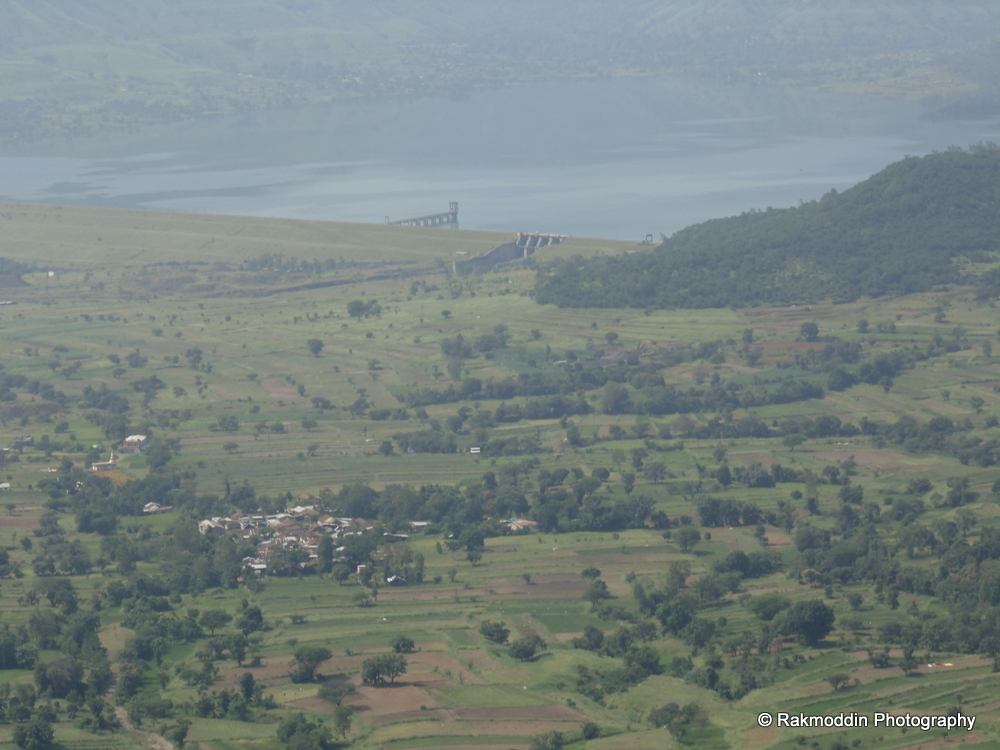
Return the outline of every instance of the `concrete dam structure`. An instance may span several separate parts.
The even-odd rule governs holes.
[[[454,273],[463,275],[489,270],[501,264],[523,260],[534,254],[538,248],[561,243],[567,237],[560,235],[519,232],[514,241],[503,244],[483,255],[465,260],[456,260],[453,265]]]
[[[458,203],[454,201],[449,203],[449,210],[446,212],[411,218],[391,221],[387,215],[384,222],[388,225],[415,226],[457,226],[458,222]]]

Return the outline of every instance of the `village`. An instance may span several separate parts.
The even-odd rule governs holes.
[[[268,563],[288,550],[301,550],[308,555],[308,559],[297,563],[303,571],[310,571],[318,565],[318,553],[321,541],[327,535],[334,539],[361,534],[374,528],[373,524],[363,519],[338,518],[328,514],[321,515],[314,506],[295,506],[286,511],[268,515],[261,513],[246,514],[239,511],[228,517],[216,517],[199,521],[198,528],[202,535],[221,535],[232,533],[245,540],[256,539],[257,552],[254,556],[245,558],[242,562],[246,569],[262,577],[268,570]],[[399,542],[408,540],[408,535],[385,533],[385,542]],[[420,521],[411,525],[420,529]],[[335,557],[334,562],[343,562]]]
[[[336,540],[355,535],[359,535],[374,528],[374,523],[362,518],[353,519],[322,514],[312,505],[295,507],[275,514],[237,512],[227,517],[215,517],[200,521],[198,527],[200,534],[219,536],[232,533],[245,540],[256,540],[256,555],[242,559],[243,567],[261,577],[269,573],[269,564],[280,558],[285,565],[284,554],[292,550],[300,550],[309,556],[296,564],[304,572],[314,572],[319,563],[319,548],[324,535]],[[538,523],[522,518],[511,518],[504,522],[511,532],[530,533]],[[149,502],[142,510],[147,515],[169,512],[174,508]],[[382,535],[386,543],[406,542],[409,538],[409,534],[386,532]],[[409,525],[411,533],[421,533],[431,526],[430,521],[412,521]],[[391,585],[404,585],[406,581],[395,576],[385,581]],[[345,549],[341,546],[335,549],[334,563],[345,563],[347,558],[339,558],[335,555]],[[354,572],[362,572],[363,564]]]

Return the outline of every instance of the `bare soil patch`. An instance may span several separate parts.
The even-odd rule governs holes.
[[[261,387],[263,387],[269,398],[277,400],[297,400],[299,396],[298,392],[284,381],[275,379],[267,379],[260,382]]]
[[[535,578],[527,589],[531,597],[550,597],[554,595],[564,596],[579,595],[589,588],[589,583],[577,574],[543,574]]]
[[[0,517],[0,528],[33,528],[39,526],[39,519],[21,518],[17,518],[7,516],[9,517]]]
[[[226,687],[234,687],[238,685],[238,681],[243,672],[249,671],[253,674],[256,682],[270,687],[287,682],[290,669],[289,665],[292,660],[291,653],[270,657],[265,657],[263,666],[257,667],[238,667],[221,672],[218,677],[218,683]],[[322,673],[330,673],[329,662],[325,662],[318,672]]]
[[[588,717],[566,706],[552,704],[533,706],[473,708],[449,710],[450,713],[460,720],[487,720],[491,721],[520,719],[526,721],[558,720],[563,721],[586,721]]]
[[[399,720],[398,714],[415,711],[423,714],[419,707],[424,706],[437,708],[437,701],[427,692],[412,684],[397,684],[392,686],[378,687],[363,686],[348,701],[352,708],[364,711],[366,722],[372,723],[372,717],[391,716],[393,721]]]
[[[781,732],[775,728],[765,728],[755,727],[744,732],[743,735],[746,740],[745,747],[750,748],[768,748],[773,746],[779,739]]]
[[[769,547],[773,548],[778,547],[789,547],[792,543],[791,538],[786,534],[774,529],[768,529],[766,536],[769,543]]]
[[[486,680],[472,672],[468,667],[449,655],[441,652],[421,652],[407,656],[408,668],[405,678],[407,682],[425,685],[473,684],[487,684]]]
[[[121,485],[129,481],[129,477],[122,471],[106,471],[102,472],[95,472],[93,476],[105,478],[112,482],[115,485]]]
[[[452,726],[458,732],[472,736],[477,735],[525,735],[532,736],[553,730],[565,732],[571,731],[579,725],[578,720],[568,721],[548,720],[534,721],[502,720],[488,721],[462,721],[458,724],[449,726],[437,721],[415,724],[406,729],[414,736],[441,734],[450,734]],[[420,712],[422,718],[428,712]],[[510,747],[505,742],[503,747]]]
[[[317,697],[309,697],[286,702],[285,705],[296,710],[311,712],[321,715],[331,713],[336,709],[336,705]]]
[[[461,652],[461,657],[463,661],[472,662],[476,669],[485,670],[503,669],[503,665],[497,661],[485,651],[478,649],[463,649]]]

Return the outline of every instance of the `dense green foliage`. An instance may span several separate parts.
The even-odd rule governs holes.
[[[905,158],[841,194],[831,190],[821,199],[794,208],[757,211],[698,224],[674,234],[653,252],[599,260],[570,259],[540,273],[536,289],[536,300],[568,307],[615,307],[696,308],[813,302],[825,299],[844,300],[919,292],[962,279],[957,259],[990,260],[997,249],[1000,170],[1000,148],[980,145],[965,151],[956,148],[919,158]]]

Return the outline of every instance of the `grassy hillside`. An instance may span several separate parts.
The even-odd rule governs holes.
[[[996,316],[970,285],[843,304],[703,310],[563,309],[531,299],[532,269],[515,265],[460,279],[448,273],[455,252],[478,253],[507,237],[473,232],[3,204],[0,255],[29,267],[10,266],[0,304],[0,435],[5,446],[0,530],[2,674],[0,746],[13,748],[14,731],[29,725],[19,702],[36,686],[36,710],[66,749],[139,747],[140,735],[113,729],[115,706],[144,730],[218,750],[281,750],[312,721],[355,748],[538,748],[649,748],[907,748],[964,739],[964,747],[995,747],[998,734],[993,628],[1000,600],[995,585],[1000,398],[994,355]],[[241,565],[260,540],[199,535],[196,522],[245,510],[271,512],[301,505],[382,525],[314,551],[293,547],[271,558],[261,580]],[[762,711],[944,714],[956,708],[978,720],[973,731],[761,728]],[[390,654],[400,634],[415,641],[393,686],[362,685],[365,660]],[[815,643],[794,627],[792,606],[820,601],[836,619]],[[571,239],[536,256],[627,255],[633,244]],[[483,622],[502,623],[511,641],[538,636],[545,644],[525,660],[482,634]],[[151,436],[146,453],[119,455],[114,470],[85,470],[136,431]],[[318,679],[292,678],[308,647],[319,648]],[[510,534],[500,522],[514,515],[538,522],[529,534]],[[174,507],[163,516],[140,513],[149,500]],[[409,578],[405,587],[387,584],[390,572]]]
[[[988,96],[996,82],[989,66],[964,63],[945,53],[956,50],[975,61],[981,52],[965,47],[994,38],[998,15],[993,3],[942,1],[816,4],[788,0],[764,4],[694,1],[589,3],[507,1],[502,3],[388,2],[288,3],[258,0],[124,4],[110,0],[8,0],[0,35],[0,139],[21,144],[53,136],[132,131],[150,124],[347,98],[455,94],[481,87],[510,85],[541,77],[643,74],[682,70],[757,81],[795,81],[921,99],[937,93],[936,106],[956,108],[960,100]]]
[[[608,260],[596,260],[587,264],[569,261],[541,276],[536,290],[538,301],[580,307],[706,307],[813,302],[824,299],[852,300],[862,296],[898,295],[929,290],[938,284],[952,283],[963,277],[969,263],[993,263],[1000,235],[1000,199],[995,188],[1000,181],[1000,148],[980,145],[964,151],[957,148],[920,158],[906,158],[841,194],[832,191],[819,200],[784,210],[755,211],[691,226],[669,237],[655,251]]]

